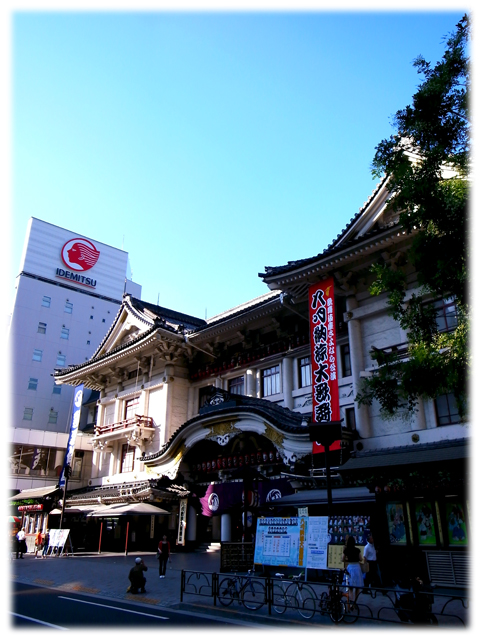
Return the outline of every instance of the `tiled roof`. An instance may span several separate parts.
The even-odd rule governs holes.
[[[342,237],[344,237],[348,232],[361,217],[369,205],[385,183],[387,178],[385,178],[378,183],[370,196],[355,216],[352,217],[347,225],[327,247],[324,251],[312,257],[291,261],[284,265],[273,267],[265,266],[265,273],[258,273],[259,277],[266,278],[288,272],[303,266],[306,266],[330,255],[339,249],[339,246],[347,248],[367,238],[377,234],[384,230],[375,229],[363,235],[359,238],[355,238],[343,243],[339,243]]]

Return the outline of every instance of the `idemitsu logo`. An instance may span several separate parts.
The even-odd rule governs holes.
[[[81,272],[86,271],[92,268],[98,260],[100,253],[96,248],[93,243],[88,240],[80,238],[76,238],[66,242],[62,249],[61,254],[64,264],[72,270]]]

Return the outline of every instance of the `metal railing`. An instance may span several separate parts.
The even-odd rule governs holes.
[[[309,618],[312,623],[325,623],[325,619],[333,623],[334,617],[330,616],[330,609],[325,606],[325,601],[329,596],[329,589],[333,586],[331,581],[310,582],[302,579],[301,583],[287,577],[279,578],[267,577],[245,573],[224,574],[182,570],[181,575],[181,602],[185,602],[185,596],[191,603],[191,597],[213,599],[213,606],[229,606],[233,602],[252,611],[256,610],[265,611],[270,615],[280,615],[287,611],[298,613],[304,618]],[[468,593],[460,590],[456,593],[444,592],[436,589],[415,591],[415,596],[424,596],[430,600],[430,607],[424,610],[414,609],[402,603],[402,596],[409,598],[414,594],[411,590],[400,589],[396,586],[385,588],[375,587],[357,588],[358,594],[355,603],[355,614],[347,613],[350,609],[346,594],[346,586],[341,584],[342,596],[346,613],[338,622],[347,624],[360,620],[365,624],[379,625],[383,623],[395,625],[414,624],[429,624],[443,626],[466,626],[470,597]],[[283,598],[280,607],[278,599],[278,593],[288,593],[291,585],[297,584],[308,594],[302,603],[295,595]],[[312,601],[312,591],[315,599],[314,605]],[[253,593],[249,580],[254,586]]]

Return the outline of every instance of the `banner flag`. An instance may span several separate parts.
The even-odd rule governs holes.
[[[311,348],[312,376],[312,420],[319,423],[336,421],[340,421],[339,397],[337,371],[336,337],[335,320],[334,287],[333,276],[309,287],[310,344]],[[312,453],[320,453],[325,451],[324,447],[317,442],[313,443]],[[339,440],[330,445],[330,450],[341,449]]]
[[[80,421],[84,385],[82,384],[76,387],[74,393],[74,398],[72,412],[72,418],[69,438],[63,466],[60,476],[59,487],[63,488],[66,480],[65,469],[67,465],[71,466],[77,433]]]

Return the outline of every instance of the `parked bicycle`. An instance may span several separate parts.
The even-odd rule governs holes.
[[[247,576],[239,576],[235,574],[233,577],[228,577],[221,581],[218,588],[218,599],[222,605],[229,606],[235,600],[242,603],[248,610],[259,610],[265,603],[265,588],[263,583],[257,580],[252,579],[252,572],[250,569]]]
[[[320,613],[329,615],[332,621],[336,624],[342,621],[348,624],[355,622],[358,618],[359,614],[359,609],[356,602],[350,600],[348,588],[346,588],[346,583],[342,584],[344,580],[349,574],[347,568],[338,573],[334,573],[332,577],[332,583],[328,588],[328,592],[322,592],[319,602],[319,609]]]
[[[316,608],[315,602],[317,598],[316,594],[310,586],[303,583],[299,580],[303,577],[303,573],[297,576],[289,576],[289,580],[283,580],[284,574],[276,573],[276,577],[282,578],[282,582],[275,582],[273,588],[273,607],[276,613],[283,614],[287,608],[295,608],[303,618],[309,619],[314,615]]]

